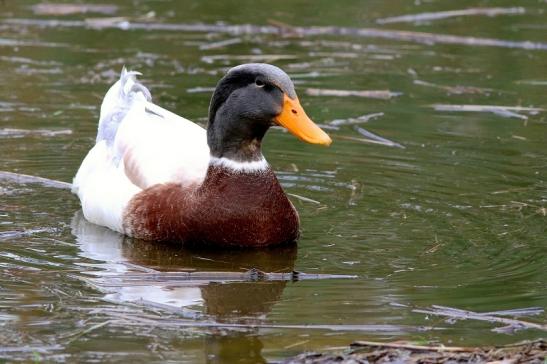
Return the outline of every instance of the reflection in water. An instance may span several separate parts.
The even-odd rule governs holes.
[[[89,264],[105,270],[93,273],[106,278],[114,273],[118,275],[138,272],[138,266],[133,267],[127,262],[131,263],[131,257],[125,257],[127,237],[86,221],[80,210],[74,215],[71,225],[73,233],[76,237],[84,256],[95,260],[99,260],[104,262]],[[171,306],[177,308],[200,304],[202,300],[200,287],[179,287],[175,289],[159,285],[140,286],[124,286],[113,289],[109,287],[105,298],[112,301],[131,302],[139,301]]]
[[[259,250],[239,250],[217,251],[209,249],[187,248],[176,245],[153,243],[131,239],[100,226],[87,222],[79,210],[74,216],[71,223],[72,231],[78,242],[83,256],[102,262],[88,265],[103,269],[92,273],[100,279],[92,280],[99,289],[106,291],[105,299],[118,302],[136,302],[169,309],[201,309],[204,314],[219,322],[246,323],[255,323],[263,318],[280,299],[286,282],[282,281],[238,282],[225,283],[221,281],[185,281],[189,284],[180,285],[182,281],[162,280],[145,280],[150,284],[143,284],[144,280],[135,285],[129,283],[125,285],[107,284],[108,289],[98,282],[108,282],[109,277],[132,276],[136,274],[149,275],[160,272],[187,271],[242,272],[253,268],[266,272],[290,272],[294,270],[297,250],[295,245]],[[247,332],[228,336],[214,335],[206,338],[205,342],[207,357],[212,362],[222,362],[228,358],[238,358],[239,362],[259,363],[264,361],[260,353],[263,345],[257,337]],[[237,347],[237,353],[232,350]]]
[[[235,335],[225,336],[218,335],[216,336],[206,338],[206,350],[205,354],[207,358],[207,363],[216,364],[218,363],[235,362],[242,364],[259,364],[268,362],[262,357],[263,344],[259,338],[253,335],[249,335],[248,333],[236,333]]]
[[[89,265],[104,269],[93,273],[104,280],[115,274],[118,279],[122,274],[133,275],[140,271],[143,274],[158,272],[189,271],[242,272],[253,268],[267,272],[289,272],[293,270],[296,257],[296,245],[260,250],[239,250],[217,251],[209,249],[184,248],[179,245],[152,243],[131,239],[86,221],[81,212],[77,212],[72,221],[72,232],[77,238],[83,256],[103,262]],[[188,285],[181,286],[179,281],[159,281],[149,285],[109,287],[112,291],[108,293],[107,298],[127,302],[142,301],[166,305],[176,308],[199,305],[203,305],[206,313],[218,319],[244,316],[249,317],[257,316],[270,311],[272,305],[279,300],[286,282],[280,281],[223,283],[222,281],[188,281]]]

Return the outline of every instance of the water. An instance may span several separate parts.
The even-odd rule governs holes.
[[[546,108],[547,59],[545,50],[525,49],[523,41],[545,44],[545,2],[522,0],[523,14],[454,17],[422,23],[377,24],[375,20],[401,15],[469,8],[475,5],[472,1],[458,2],[459,9],[438,2],[348,1],[342,6],[330,1],[225,2],[214,5],[208,3],[119,1],[115,14],[36,15],[30,1],[0,3],[0,170],[29,174],[70,182],[81,161],[93,143],[101,98],[124,64],[142,72],[156,103],[200,123],[205,122],[211,88],[228,67],[253,60],[274,62],[292,75],[306,112],[319,124],[380,112],[384,114],[358,126],[402,145],[405,149],[364,142],[352,124],[329,130],[334,142],[330,149],[307,145],[276,129],[266,139],[264,152],[287,192],[314,200],[320,204],[291,197],[302,217],[302,238],[298,246],[248,252],[213,252],[133,241],[86,222],[79,211],[79,201],[66,190],[0,180],[0,359],[94,362],[101,361],[261,362],[279,360],[306,350],[335,350],[356,340],[440,342],[446,345],[489,345],[539,338],[546,332],[525,329],[512,334],[492,331],[504,325],[480,321],[453,321],[412,311],[437,305],[482,312],[531,307],[547,308],[546,262],[547,137],[545,111],[489,109],[483,112],[448,111],[431,105],[493,105]],[[283,36],[267,33],[233,33],[160,29],[162,24],[226,23],[270,26],[272,20],[308,29],[313,26],[365,27],[506,40],[497,47],[403,41],[353,35],[297,36],[287,27]],[[151,272],[243,272],[251,267],[266,271],[359,275],[358,279],[216,283],[205,280],[174,284],[163,277],[149,279]],[[401,95],[386,99],[310,95],[306,89],[387,90]],[[85,18],[123,16],[141,25],[140,29],[92,28],[85,26]],[[546,313],[519,319],[545,324]],[[510,1],[484,2],[480,6],[512,6]],[[53,26],[43,20],[65,20]]]

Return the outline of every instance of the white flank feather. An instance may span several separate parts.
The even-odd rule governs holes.
[[[73,182],[73,192],[77,194],[80,199],[84,215],[88,221],[100,225],[105,226],[113,230],[124,233],[123,226],[123,217],[124,211],[130,199],[141,190],[130,181],[125,174],[123,162],[115,165],[112,150],[107,145],[106,141],[104,140],[99,142],[93,147],[84,160]]]

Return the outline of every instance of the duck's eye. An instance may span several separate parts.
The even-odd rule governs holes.
[[[255,80],[255,85],[258,87],[264,87],[265,85],[265,84],[262,80],[258,79]]]

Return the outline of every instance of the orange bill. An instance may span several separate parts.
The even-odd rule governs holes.
[[[332,142],[331,138],[308,117],[299,102],[298,98],[292,99],[285,95],[284,96],[284,103],[282,111],[275,119],[276,122],[288,129],[288,131],[303,141],[314,144],[319,144],[327,146],[331,144]]]

